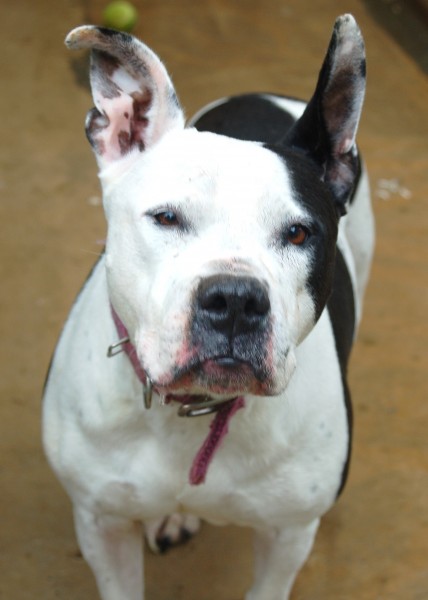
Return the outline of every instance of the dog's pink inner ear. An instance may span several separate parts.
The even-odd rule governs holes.
[[[96,153],[109,162],[116,160],[135,149],[142,151],[145,149],[145,132],[149,123],[147,114],[152,103],[152,95],[148,89],[143,93],[135,92],[130,96],[121,93],[118,97],[111,99],[101,98],[98,103],[99,108],[94,108],[88,114],[86,125],[87,136]]]
[[[110,162],[118,159],[135,149],[143,151],[145,147],[145,142],[149,119],[148,114],[153,102],[153,92],[150,86],[150,77],[145,78],[140,76],[139,81],[113,57],[103,52],[94,51],[92,55],[91,80],[94,99],[96,107],[89,112],[86,123],[86,131],[88,138],[96,153],[106,161]]]
[[[184,116],[168,73],[158,57],[146,46],[131,36],[98,28],[84,28],[75,32],[74,47],[92,47],[90,78],[93,98],[95,106],[88,114],[86,122],[86,131],[88,138],[94,149],[101,169],[133,152],[142,152],[156,143],[170,129],[184,127]]]

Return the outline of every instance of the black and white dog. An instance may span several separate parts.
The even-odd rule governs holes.
[[[246,600],[286,600],[298,571],[309,554],[321,516],[333,505],[345,482],[350,456],[352,417],[346,381],[347,363],[360,315],[373,247],[373,226],[368,186],[355,143],[365,86],[364,42],[353,17],[345,14],[337,20],[314,95],[309,103],[263,93],[222,99],[202,110],[187,128],[172,83],[162,63],[152,51],[130,35],[92,26],[77,27],[66,39],[68,47],[92,49],[91,82],[95,107],[87,114],[86,131],[98,159],[108,230],[106,249],[74,305],[53,358],[45,392],[43,432],[47,457],[73,502],[76,531],[83,554],[93,570],[102,600],[140,600],[143,596],[142,527],[151,547],[158,550],[197,531],[200,519],[219,524],[232,523],[255,528],[255,578]]]

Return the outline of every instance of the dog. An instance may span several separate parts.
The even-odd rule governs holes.
[[[285,600],[311,549],[321,516],[332,506],[345,485],[351,452],[352,412],[346,379],[347,363],[360,318],[374,244],[374,229],[367,176],[355,142],[365,90],[365,50],[360,30],[351,14],[338,17],[314,93],[309,103],[273,94],[250,94],[220,99],[199,112],[187,126],[168,71],[154,53],[131,35],[94,26],[80,26],[65,38],[68,48],[91,49],[90,80],[95,107],[87,115],[86,132],[97,158],[108,227],[106,248],[74,304],[54,354],[44,393],[43,418],[44,446],[49,462],[72,500],[77,537],[82,552],[93,571],[102,600],[136,600],[144,597],[142,532],[153,550],[160,551],[196,533],[201,519],[216,524],[251,526],[255,531],[255,577],[245,600]]]

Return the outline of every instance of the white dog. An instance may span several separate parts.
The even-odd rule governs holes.
[[[172,83],[162,63],[152,51],[130,35],[91,26],[79,27],[67,36],[68,47],[92,49],[91,82],[95,107],[89,112],[85,129],[98,159],[108,230],[106,249],[74,305],[53,358],[44,397],[44,443],[49,460],[73,502],[77,535],[83,554],[93,570],[102,600],[141,600],[143,593],[142,524],[151,547],[161,549],[195,532],[201,518],[213,523],[252,526],[256,536],[255,580],[246,600],[286,600],[296,575],[309,554],[321,516],[333,505],[346,480],[351,446],[351,411],[346,382],[347,361],[357,326],[373,248],[373,226],[367,182],[354,141],[366,87],[363,37],[351,15],[338,18],[313,98],[309,104],[273,95],[255,94],[220,100],[200,112],[187,129]]]

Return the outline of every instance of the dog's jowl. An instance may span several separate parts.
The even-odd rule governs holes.
[[[254,94],[222,99],[201,110],[187,126],[167,70],[152,51],[130,35],[91,26],[74,29],[65,40],[70,48],[91,48],[90,78],[95,107],[87,114],[86,133],[97,157],[108,229],[106,248],[74,305],[54,355],[45,391],[43,429],[47,457],[72,500],[79,545],[94,573],[102,600],[141,600],[143,596],[143,530],[151,549],[162,550],[198,531],[199,519],[254,527],[256,539],[255,576],[246,600],[285,600],[297,573],[309,554],[321,516],[333,505],[345,482],[350,458],[352,415],[346,380],[347,363],[360,316],[373,246],[373,227],[367,181],[355,140],[365,89],[365,58],[362,37],[352,15],[338,17],[313,97],[308,104],[276,95]]]

